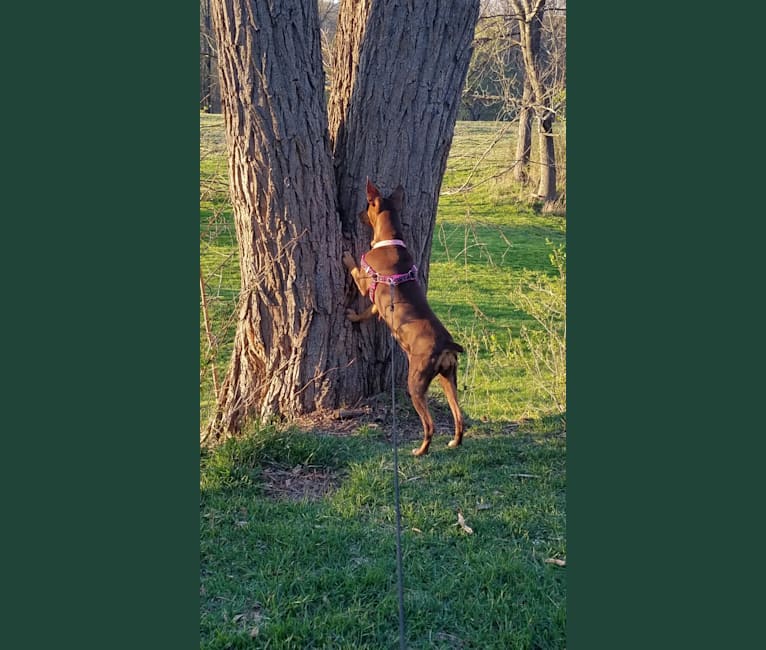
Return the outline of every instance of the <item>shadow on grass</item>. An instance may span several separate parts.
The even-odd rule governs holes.
[[[266,428],[201,455],[201,564],[200,615],[202,648],[247,647],[395,647],[397,640],[394,540],[393,466],[388,426],[367,422],[345,436]],[[446,449],[447,436],[436,436],[429,456],[415,459],[405,451],[420,434],[402,417],[400,472],[408,647],[564,648],[566,571],[545,562],[549,557],[565,558],[565,437],[555,433],[524,433],[527,423],[474,423],[459,450]],[[277,467],[300,478],[300,473],[313,467],[333,474],[336,482],[325,493],[298,499],[266,492],[267,472]],[[474,532],[470,536],[456,524],[458,509]]]

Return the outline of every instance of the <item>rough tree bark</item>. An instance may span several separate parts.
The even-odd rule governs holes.
[[[240,431],[247,416],[296,415],[348,405],[388,388],[385,377],[389,373],[388,340],[380,324],[362,328],[345,320],[345,308],[359,298],[340,261],[342,248],[349,247],[357,257],[369,247],[369,233],[357,224],[356,215],[364,205],[364,185],[367,175],[386,191],[401,182],[407,193],[403,218],[406,236],[426,285],[437,201],[472,43],[479,0],[428,1],[402,4],[389,0],[342,1],[337,35],[331,114],[333,162],[325,107],[317,3],[308,1],[212,0],[218,48],[220,82],[229,151],[230,187],[242,274],[239,316],[233,352],[212,429],[216,436]]]
[[[427,288],[431,246],[438,198],[472,49],[472,41],[479,10],[479,0],[423,0],[405,3],[388,0],[341,0],[336,36],[328,122],[334,155],[339,207],[343,228],[356,259],[369,248],[369,230],[359,224],[357,214],[365,205],[365,181],[368,176],[386,195],[400,183],[406,191],[402,219],[406,242],[418,265],[421,283]],[[354,340],[355,356],[366,359],[370,369],[364,378],[367,395],[385,390],[390,384],[387,330],[382,322],[367,322]],[[396,363],[398,381],[407,374],[403,355],[399,352]],[[348,296],[366,307],[350,283]]]
[[[552,209],[557,197],[556,180],[555,145],[553,137],[553,125],[555,114],[551,109],[549,94],[541,79],[540,44],[540,28],[546,0],[510,0],[518,19],[521,49],[526,76],[532,89],[538,123],[540,167],[540,180],[537,194],[545,203],[545,210]]]
[[[316,3],[293,0],[276,4],[255,0],[215,0],[212,7],[219,48],[220,79],[229,153],[230,192],[239,247],[241,286],[238,321],[230,367],[222,386],[218,412],[212,428],[216,434],[239,431],[247,415],[296,415],[337,406],[338,395],[344,393],[344,367],[351,362],[343,335],[351,333],[344,316],[344,270],[341,264],[341,231],[336,209],[333,172],[327,128]]]

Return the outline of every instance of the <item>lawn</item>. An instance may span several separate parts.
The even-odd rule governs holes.
[[[201,493],[201,646],[205,648],[394,648],[398,641],[391,450],[380,431],[364,430],[350,436],[334,436],[269,428],[210,453],[203,453]],[[457,453],[438,445],[426,458],[400,455],[404,582],[408,648],[565,648],[565,569],[549,561],[565,557],[565,441],[562,436],[478,427]],[[468,534],[456,524],[459,509],[473,533]]]
[[[460,399],[468,424],[463,447],[448,451],[449,417],[438,385],[430,390],[437,431],[430,455],[418,460],[407,453],[420,436],[419,424],[406,400],[396,404],[403,446],[400,465],[407,642],[409,648],[565,648],[566,612],[566,515],[566,439],[560,413],[536,384],[523,355],[531,352],[520,343],[524,326],[534,329],[537,322],[518,299],[519,291],[536,300],[532,285],[558,277],[549,257],[565,240],[565,218],[538,214],[523,194],[503,177],[495,178],[513,153],[513,132],[505,133],[490,152],[484,155],[501,126],[495,123],[458,123],[440,200],[433,245],[428,295],[431,305],[465,349],[459,373]],[[251,428],[246,436],[213,449],[201,449],[200,494],[200,619],[202,648],[394,648],[398,644],[390,408],[382,405],[377,420],[304,430],[266,425]],[[204,422],[212,405],[212,368],[222,378],[233,338],[232,315],[239,283],[235,238],[227,196],[225,149],[221,116],[201,115],[200,178],[200,252],[214,346],[212,350],[200,315],[200,418]],[[456,525],[459,510],[473,534]]]

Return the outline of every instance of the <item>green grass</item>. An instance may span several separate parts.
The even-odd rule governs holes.
[[[342,437],[266,429],[202,455],[201,481],[201,648],[386,648],[398,645],[391,446],[365,435]],[[480,427],[457,453],[440,446],[423,459],[400,455],[404,579],[408,648],[565,648],[565,569],[545,562],[565,555],[565,461],[563,437],[501,433]],[[317,501],[266,498],[261,478],[265,467],[320,466],[337,474],[338,488]],[[469,536],[456,525],[458,508],[474,532]]]
[[[521,324],[532,324],[530,317],[510,304],[511,288],[537,274],[554,275],[554,269],[548,259],[552,247],[565,242],[565,219],[538,214],[523,196],[523,192],[504,177],[492,178],[500,171],[506,169],[515,152],[515,130],[508,130],[490,151],[486,153],[504,124],[462,122],[457,124],[440,198],[433,241],[428,294],[429,302],[453,335],[467,349],[460,366],[461,404],[470,417],[494,420],[516,420],[524,418],[542,418],[551,415],[550,405],[535,390],[533,385],[514,358],[512,340],[518,338]],[[470,178],[476,186],[468,192],[455,192]],[[476,161],[484,156],[477,169]]]
[[[438,429],[430,455],[417,460],[408,454],[421,434],[410,404],[403,397],[397,404],[404,443],[400,462],[408,648],[565,648],[566,570],[545,561],[566,556],[565,527],[566,443],[558,413],[537,387],[517,355],[530,352],[517,347],[522,325],[536,326],[532,316],[510,302],[514,289],[542,276],[557,276],[548,255],[566,239],[564,218],[539,214],[521,189],[500,175],[514,151],[513,132],[507,133],[469,176],[499,129],[497,123],[458,123],[442,190],[433,241],[428,294],[432,307],[465,349],[459,372],[460,401],[469,425],[462,448],[447,451],[448,430]],[[200,546],[201,567],[200,614],[201,648],[397,648],[397,617],[391,448],[384,424],[366,424],[340,435],[254,425],[245,437],[201,453]],[[239,276],[234,229],[229,205],[222,117],[200,115],[200,254],[215,345],[210,350],[200,313],[200,418],[205,422],[212,407],[212,363],[222,380],[231,350]],[[329,480],[332,489],[309,499],[299,488],[319,485],[316,476]],[[430,391],[434,415],[447,412],[439,386]],[[458,508],[475,532],[469,536],[456,525]],[[476,186],[468,191],[455,192],[468,180]]]

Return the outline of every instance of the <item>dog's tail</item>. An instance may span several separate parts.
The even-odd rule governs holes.
[[[435,366],[436,371],[440,374],[447,376],[455,371],[457,367],[457,352],[464,352],[464,348],[453,341],[447,342],[437,358]]]

